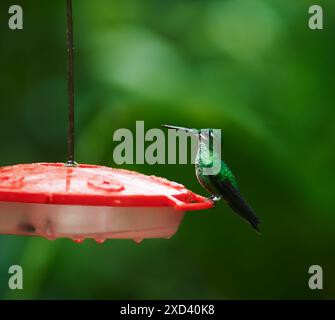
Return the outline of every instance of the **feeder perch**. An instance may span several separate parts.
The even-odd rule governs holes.
[[[81,242],[86,238],[93,238],[98,242],[102,242],[107,239],[128,238],[140,243],[144,238],[169,238],[175,234],[183,218],[185,211],[201,210],[211,208],[212,202],[188,190],[182,185],[163,178],[145,175],[131,171],[91,165],[81,165],[70,167],[61,163],[38,163],[17,165],[0,168],[0,233],[19,235],[42,236],[48,239],[53,239],[63,237],[71,238],[77,242]]]

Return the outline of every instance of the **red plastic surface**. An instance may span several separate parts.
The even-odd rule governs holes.
[[[37,163],[35,164],[24,164],[0,168],[0,201],[7,202],[15,202],[49,204],[129,207],[159,207],[168,206],[178,210],[185,211],[209,209],[213,206],[212,202],[188,190],[182,185],[163,178],[145,175],[131,171],[91,165],[79,165],[75,167],[69,167],[61,163]]]

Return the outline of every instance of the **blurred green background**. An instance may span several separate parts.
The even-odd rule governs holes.
[[[113,132],[118,128],[135,129],[135,120],[145,120],[146,129],[158,127],[163,123],[202,128],[220,128],[224,131],[223,156],[239,179],[242,192],[262,219],[262,236],[255,234],[248,225],[242,222],[221,202],[214,210],[188,213],[178,233],[170,240],[145,240],[140,246],[129,240],[112,240],[100,245],[90,240],[78,245],[67,239],[52,241],[42,239],[0,235],[0,299],[48,298],[157,299],[335,298],[335,218],[333,205],[335,172],[334,85],[334,61],[335,1],[243,0],[154,0],[74,0],[76,57],[77,157],[78,162],[113,166]],[[0,6],[0,64],[1,76],[0,165],[47,161],[65,161],[67,118],[65,1],[18,1],[2,0]],[[197,183],[192,165],[127,165],[129,169],[165,177],[180,182],[197,193],[208,195]],[[24,271],[24,290],[15,292],[8,289],[8,267],[13,264],[21,264]],[[308,7],[317,3],[323,6],[325,29],[321,31],[308,30]],[[8,6],[21,3],[24,11],[24,31],[8,30]],[[311,291],[308,287],[308,267],[314,264],[321,265],[324,271],[324,290]]]

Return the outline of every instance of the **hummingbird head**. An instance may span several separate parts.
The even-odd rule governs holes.
[[[206,141],[214,138],[214,130],[211,128],[206,129],[202,129],[188,128],[175,126],[169,125],[162,125],[162,127],[166,127],[164,128],[179,130],[188,133],[188,134],[197,136],[198,138],[204,141]]]

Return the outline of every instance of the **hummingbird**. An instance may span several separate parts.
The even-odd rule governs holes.
[[[195,169],[197,178],[202,187],[212,194],[208,199],[213,201],[214,204],[223,199],[230,208],[239,216],[251,225],[256,232],[260,233],[259,227],[260,221],[251,207],[240,193],[237,181],[234,175],[225,162],[221,159],[219,159],[220,156],[213,146],[213,143],[208,143],[215,138],[215,131],[212,129],[195,129],[166,125],[162,125],[162,127],[183,131],[190,135],[196,136],[199,142],[195,162]],[[204,168],[212,167],[215,160],[217,161],[221,161],[221,167],[218,173],[213,175],[204,174]]]

